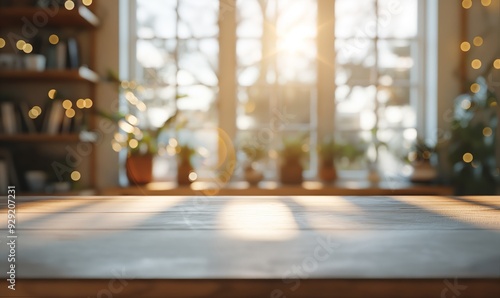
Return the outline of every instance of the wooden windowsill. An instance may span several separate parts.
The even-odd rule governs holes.
[[[330,184],[314,181],[306,181],[299,185],[283,185],[277,182],[267,181],[261,182],[256,186],[252,186],[245,182],[231,182],[225,185],[218,184],[213,182],[196,182],[189,186],[178,186],[176,182],[155,182],[145,185],[141,185],[103,189],[97,192],[102,195],[180,195],[233,196],[304,195],[343,195],[347,196],[368,195],[452,195],[453,191],[452,187],[426,184],[417,184],[401,181],[384,181],[374,184],[367,181],[340,181]]]

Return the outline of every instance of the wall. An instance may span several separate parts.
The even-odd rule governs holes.
[[[97,108],[104,111],[114,112],[117,108],[118,95],[116,85],[108,82],[103,81],[106,77],[108,70],[119,71],[119,0],[101,0],[96,2],[97,6],[96,11],[101,21],[97,36],[97,55],[96,59],[97,71],[102,79],[97,88]],[[118,185],[118,166],[118,154],[111,149],[111,141],[116,130],[108,121],[98,118],[96,125],[97,131],[101,137],[98,142],[97,147],[97,187],[100,188],[110,187]]]

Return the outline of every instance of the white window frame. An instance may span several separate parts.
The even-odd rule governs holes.
[[[316,105],[310,106],[316,113],[316,119],[311,119],[311,127],[316,130],[316,141],[321,142],[325,136],[330,136],[335,130],[335,66],[336,62],[335,53],[335,1],[329,0],[318,0],[318,11],[317,54],[322,59],[317,59],[317,96]],[[236,121],[237,113],[237,56],[236,52],[237,36],[236,2],[241,0],[220,0],[220,11],[223,15],[219,19],[219,91],[217,103],[219,117],[218,121],[219,127],[230,139],[235,140],[238,130]],[[434,37],[428,21],[437,16],[436,5],[429,4],[430,0],[419,0],[418,5],[418,31],[417,42],[419,50],[418,89],[418,102],[415,107],[417,116],[417,129],[419,136],[429,140],[434,139],[437,131],[437,102],[434,94],[437,87],[426,83],[431,81],[435,68],[426,66],[430,63],[435,63],[436,44],[427,42]],[[137,40],[136,31],[136,0],[121,0],[120,11],[120,30],[121,40],[129,41],[121,43],[120,62],[122,78],[134,78],[136,74],[136,44]],[[313,157],[311,162],[316,163],[312,168],[317,170],[317,158]]]

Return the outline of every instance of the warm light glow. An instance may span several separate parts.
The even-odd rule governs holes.
[[[472,7],[472,0],[463,0],[462,3],[462,7],[466,9],[468,9]]]
[[[147,108],[146,105],[142,102],[138,102],[136,106],[139,111],[144,112],[148,109]]]
[[[76,106],[80,109],[84,109],[86,107],[85,102],[85,100],[83,99],[78,99],[76,103]]]
[[[493,64],[494,68],[496,69],[500,69],[500,59],[496,59]]]
[[[467,153],[463,155],[463,161],[466,163],[471,163],[473,160],[473,155],[471,153]]]
[[[492,136],[493,132],[491,128],[489,127],[485,127],[483,130],[483,134],[485,137],[489,137]]]
[[[59,43],[59,37],[55,34],[53,34],[49,36],[49,42],[53,45],[55,45]]]
[[[471,47],[470,43],[465,41],[466,42],[462,42],[460,46],[461,50],[465,52],[469,51]]]
[[[481,0],[482,5],[486,7],[490,6],[492,2],[491,0]]]
[[[65,113],[66,116],[71,119],[71,118],[75,117],[76,113],[74,109],[70,108],[71,109],[68,109]]]
[[[124,132],[129,133],[133,133],[134,131],[134,127],[125,121],[124,120],[120,120],[118,124],[119,128],[123,130]]]
[[[71,179],[74,181],[79,181],[81,179],[81,175],[80,172],[76,171],[73,171],[71,174]]]
[[[462,100],[461,106],[464,110],[468,110],[471,106],[471,101],[469,100],[464,100],[463,102]]]
[[[67,0],[64,5],[67,10],[73,10],[75,6],[75,3],[71,0]]]
[[[122,146],[117,142],[114,139],[112,142],[112,147],[113,151],[118,152],[120,152],[122,150]]]
[[[177,147],[178,145],[178,141],[174,138],[170,138],[169,141],[169,145],[172,147]]]
[[[54,89],[50,89],[52,90],[49,90],[48,95],[49,98],[53,100],[54,98],[55,100],[55,97],[57,93],[58,92]]]
[[[472,91],[470,92],[477,93],[481,90],[481,86],[479,84],[475,83],[473,85],[472,83],[470,90]]]
[[[23,46],[23,50],[26,54],[30,54],[33,50],[33,46],[31,44],[27,43]]]
[[[267,199],[262,202],[258,199],[251,201],[243,200],[245,201],[233,200],[228,202],[224,208],[219,219],[219,230],[229,235],[226,236],[248,240],[275,241],[289,240],[298,234],[298,230],[297,224],[291,211],[284,203]]]
[[[482,45],[483,43],[483,38],[480,36],[476,36],[473,40],[474,45],[478,47]]]
[[[190,172],[188,177],[191,182],[193,182],[197,180],[198,179],[198,175],[194,172]]]
[[[91,5],[93,1],[91,0],[82,0],[83,5],[88,6],[90,6]]]
[[[471,64],[472,68],[476,69],[480,69],[482,65],[482,62],[478,59],[474,59]]]
[[[5,47],[6,43],[6,41],[2,38],[0,38],[0,49]]]
[[[18,40],[20,41],[17,41],[16,45],[17,49],[22,50],[23,50],[23,49],[26,44],[27,43],[23,40]]]
[[[130,148],[134,149],[138,147],[139,145],[139,144],[138,140],[134,139],[131,139],[129,142],[129,144]]]
[[[88,110],[89,109],[93,106],[93,102],[90,98],[86,98],[85,101],[85,106]]]
[[[126,117],[126,121],[130,123],[132,125],[136,126],[138,123],[138,118],[133,115],[127,115]]]
[[[71,106],[73,105],[71,101],[68,99],[66,100],[64,100],[62,104],[63,108],[67,110],[73,107]]]
[[[42,111],[42,110],[39,106],[35,106],[31,109],[36,113],[37,117],[39,115],[41,115]]]

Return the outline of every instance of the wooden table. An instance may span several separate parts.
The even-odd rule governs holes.
[[[500,197],[433,197],[429,196],[391,197],[282,196],[278,197],[165,197],[70,197],[66,198],[18,197],[17,213],[17,280],[15,292],[7,290],[4,273],[0,287],[0,297],[461,297],[500,297]],[[8,248],[5,242],[7,231],[3,223],[0,247],[0,272],[6,272]],[[7,222],[5,198],[1,200],[0,222]]]

